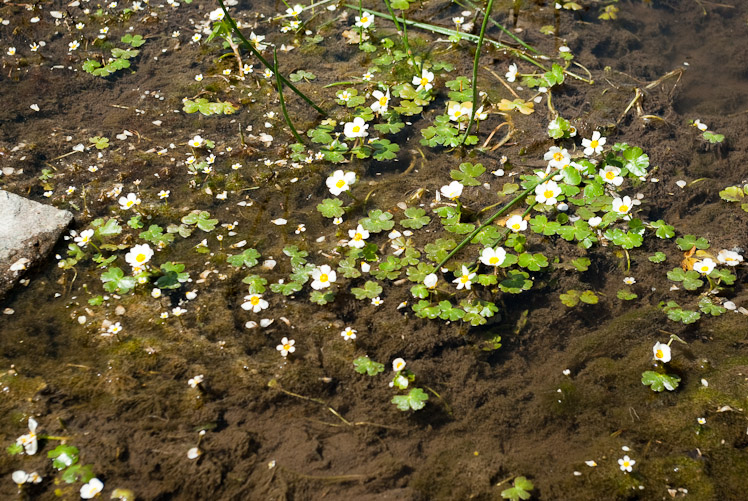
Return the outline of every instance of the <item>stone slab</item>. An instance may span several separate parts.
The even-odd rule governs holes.
[[[33,201],[6,191],[0,190],[0,297],[4,296],[23,275],[29,269],[49,254],[63,232],[73,219],[72,213]]]

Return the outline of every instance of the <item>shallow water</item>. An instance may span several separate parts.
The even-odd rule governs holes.
[[[78,232],[99,217],[117,216],[125,230],[114,241],[130,248],[149,224],[177,224],[193,208],[207,211],[220,222],[213,232],[196,231],[157,253],[153,260],[183,262],[193,281],[154,300],[148,285],[93,306],[87,300],[104,293],[98,269],[89,261],[63,271],[52,258],[1,303],[14,312],[0,318],[3,393],[0,436],[8,446],[25,432],[28,415],[38,419],[41,433],[68,437],[104,484],[106,497],[115,488],[133,489],[138,499],[497,499],[519,474],[532,480],[536,499],[660,499],[671,496],[698,499],[739,499],[745,489],[746,317],[733,312],[687,325],[669,321],[657,303],[672,300],[695,307],[697,294],[673,290],[665,274],[685,258],[672,240],[650,238],[627,256],[598,246],[586,252],[560,238],[533,236],[528,248],[547,253],[554,270],[532,274],[536,285],[519,296],[481,290],[482,297],[495,297],[502,319],[480,327],[415,318],[409,283],[380,279],[382,306],[355,299],[351,291],[371,278],[340,279],[335,301],[321,307],[309,301],[310,287],[289,296],[265,292],[270,308],[257,314],[242,310],[246,275],[258,274],[275,284],[293,271],[283,248],[296,244],[316,266],[340,260],[334,245],[372,209],[388,210],[400,222],[404,203],[425,208],[432,222],[413,236],[419,249],[447,235],[431,210],[436,193],[461,161],[482,162],[489,170],[462,197],[466,215],[508,198],[495,196],[512,175],[545,166],[542,155],[553,143],[546,133],[549,114],[542,103],[531,116],[511,115],[517,133],[499,150],[467,153],[421,146],[417,139],[448,99],[443,95],[393,140],[403,145],[395,161],[353,161],[341,167],[358,175],[350,211],[340,227],[321,217],[315,206],[330,196],[324,181],[339,166],[319,161],[298,167],[263,162],[285,158],[290,140],[274,92],[259,75],[230,88],[222,70],[236,66],[217,46],[190,43],[192,20],[203,19],[215,6],[198,3],[158,9],[158,20],[142,14],[107,21],[116,43],[130,24],[147,39],[130,72],[101,80],[80,70],[83,54],[66,50],[73,23],[56,24],[45,10],[39,23],[31,23],[32,12],[4,5],[0,39],[16,45],[18,57],[3,56],[2,94],[8,104],[0,115],[3,166],[21,170],[1,177],[4,189],[74,210]],[[745,182],[747,89],[745,69],[746,6],[723,7],[695,2],[620,2],[617,21],[600,22],[598,8],[559,12],[540,1],[523,7],[517,25],[524,40],[549,54],[565,43],[596,80],[594,86],[570,79],[552,95],[554,108],[576,125],[582,138],[601,128],[610,141],[641,146],[660,180],[630,187],[627,194],[642,193],[641,219],[667,221],[681,234],[705,236],[715,249],[748,247],[748,214],[717,195],[724,187]],[[321,43],[279,55],[282,71],[313,70],[317,79],[297,86],[345,120],[327,84],[360,77],[373,58],[340,41],[340,33],[353,23],[354,11],[342,20],[336,12],[305,18],[313,27],[324,21]],[[17,496],[9,474],[18,469],[39,472],[46,480],[25,490],[31,500],[53,497],[55,472],[46,455],[58,442],[47,439],[36,456],[2,456],[0,490],[4,499]],[[430,397],[424,410],[402,413],[391,404],[390,366],[402,356]],[[641,384],[641,372],[652,369],[651,346],[674,333],[688,344],[674,343],[670,371],[682,378],[678,391],[655,393]],[[451,77],[472,73],[472,50],[464,43],[455,50],[412,28],[413,47],[432,47],[433,57],[456,65]],[[218,160],[212,176],[194,176],[186,171],[187,142],[197,134],[215,141]],[[183,113],[181,100],[204,92],[242,107],[237,115],[208,117]],[[141,195],[146,227],[132,231],[115,198],[104,196],[116,182]],[[255,16],[272,14],[269,4],[241,4],[240,18],[279,44],[294,42]],[[441,1],[412,8],[412,18],[447,26],[462,8]],[[235,269],[226,260],[250,246],[278,264],[272,269]],[[300,131],[313,126],[320,118],[287,91],[288,106]],[[568,308],[558,298],[569,289],[595,290],[601,302]],[[354,372],[352,360],[364,354],[386,365],[385,373],[371,378]],[[698,118],[727,138],[723,145],[708,145],[687,122]],[[96,135],[110,137],[111,147],[55,159]],[[740,306],[748,307],[742,265],[735,285],[720,294]],[[87,39],[94,39],[103,21],[71,8]],[[511,95],[488,72],[478,77],[493,102]],[[513,59],[491,50],[481,62],[502,76]],[[626,276],[635,276],[636,301],[616,299]],[[275,348],[284,336],[296,340],[296,353],[284,360]],[[504,119],[494,112],[478,133],[481,144]],[[55,194],[47,199],[39,175],[53,167]],[[584,255],[592,260],[589,271],[577,273],[568,261]],[[101,336],[104,320],[123,324],[120,335]],[[637,462],[631,474],[622,473],[617,460],[627,454]],[[62,486],[62,498],[77,499],[81,482]],[[391,251],[384,232],[374,237],[382,257]],[[348,325],[358,330],[356,342],[345,342],[339,334]],[[39,54],[26,49],[32,40],[49,41]],[[668,256],[662,265],[646,259],[659,250]],[[560,37],[541,35],[543,25],[555,25]],[[186,457],[197,442],[204,453],[195,461]],[[506,177],[491,176],[506,155]],[[262,130],[275,137],[268,147],[256,137]],[[390,23],[376,19],[377,30],[392,35]],[[245,327],[264,318],[275,320],[268,327]],[[203,374],[202,386],[192,389],[187,380]],[[495,18],[512,24],[503,5]],[[158,199],[159,190],[171,190],[168,203]],[[195,252],[203,238],[211,252]],[[122,248],[116,265],[127,270]],[[486,350],[501,335],[501,348]],[[639,88],[643,95],[625,112]],[[176,319],[177,305],[188,311]],[[116,140],[125,128],[133,135]]]

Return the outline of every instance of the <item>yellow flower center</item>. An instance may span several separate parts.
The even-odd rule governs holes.
[[[338,188],[343,188],[345,185],[345,181],[341,179],[335,183],[335,186]]]
[[[470,279],[468,275],[463,275],[460,279],[463,284],[466,283],[467,283],[471,280]]]
[[[543,194],[546,199],[548,199],[553,198],[554,194],[555,193],[551,190],[545,190]]]
[[[364,24],[368,22],[368,18],[367,16],[363,16],[361,19],[361,22]]]
[[[494,256],[489,259],[489,263],[492,265],[494,265],[498,264],[499,260],[498,258]]]
[[[380,106],[385,106],[387,103],[387,98],[388,97],[384,96],[380,98],[379,101]]]
[[[701,269],[701,271],[705,272],[709,270],[709,267],[706,265],[702,265],[700,269]]]
[[[361,132],[359,131],[361,130],[360,126],[356,125],[352,127],[352,131],[355,133]]]
[[[292,345],[287,343],[283,345],[283,349],[286,351],[289,351],[292,346]]]
[[[259,298],[260,297],[254,296],[250,298],[250,303],[253,305],[257,305],[259,302]]]
[[[126,205],[128,208],[133,206],[134,205],[134,201],[130,200],[129,199],[126,203]]]
[[[616,175],[615,172],[611,171],[607,171],[605,175],[606,179],[611,180],[613,180],[614,179]]]
[[[325,283],[323,282],[328,282],[329,278],[328,275],[323,273],[323,274],[320,275],[319,280],[319,281]]]
[[[421,79],[421,85],[424,86],[428,84],[429,82],[429,80],[427,78],[423,77]]]
[[[519,230],[520,228],[520,224],[518,223],[516,223],[512,225],[511,228],[515,230]]]
[[[594,149],[598,147],[599,143],[599,141],[597,140],[592,140],[590,143],[590,147]]]
[[[357,232],[354,236],[353,239],[355,241],[361,241],[363,238],[362,234]]]
[[[139,254],[137,254],[135,259],[137,263],[142,263],[146,261],[146,257],[145,254],[141,253]]]
[[[460,110],[456,110],[454,113],[455,117],[460,117],[462,114]]]
[[[561,161],[563,158],[563,154],[560,152],[555,152],[553,155],[553,159],[556,161]]]
[[[628,467],[630,466],[630,462],[628,461],[624,461],[623,464],[624,467]]]
[[[658,349],[655,354],[655,357],[658,359],[662,359],[664,356],[664,354],[662,350],[660,349]]]
[[[630,207],[624,204],[619,207],[619,212],[624,213],[628,212]]]

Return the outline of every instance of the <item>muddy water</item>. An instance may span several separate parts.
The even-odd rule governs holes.
[[[12,161],[24,174],[1,178],[7,188],[47,202],[37,178],[48,161],[58,169],[57,192],[70,185],[91,189],[87,199],[53,197],[61,207],[75,202],[77,227],[118,212],[115,202],[97,197],[118,181],[149,196],[151,220],[165,227],[196,207],[224,223],[239,222],[236,237],[197,234],[170,247],[159,258],[187,263],[198,297],[185,303],[184,288],[154,301],[145,290],[90,307],[88,299],[101,292],[98,270],[88,264],[64,273],[53,260],[1,303],[15,313],[0,317],[2,381],[0,436],[8,446],[25,431],[26,416],[35,415],[43,433],[66,436],[105,483],[105,496],[116,487],[132,489],[140,499],[496,499],[517,474],[531,478],[537,499],[655,499],[688,493],[694,499],[739,499],[745,489],[746,319],[733,313],[686,326],[668,321],[656,305],[665,300],[692,301],[693,294],[671,291],[665,273],[684,258],[672,242],[653,239],[631,253],[632,269],[625,270],[625,258],[599,248],[589,254],[595,266],[582,275],[561,270],[539,275],[532,292],[499,298],[502,322],[481,328],[418,319],[396,306],[410,298],[409,285],[386,285],[379,308],[343,292],[324,308],[308,302],[306,292],[290,297],[267,293],[269,328],[246,329],[245,322],[261,318],[241,310],[245,275],[224,263],[229,244],[243,239],[279,264],[265,275],[271,284],[291,272],[282,246],[295,245],[308,250],[312,263],[327,263],[331,243],[347,235],[319,216],[314,207],[328,195],[323,181],[335,167],[318,163],[299,169],[264,166],[264,158],[279,159],[290,136],[279,118],[271,119],[272,148],[250,138],[244,147],[238,130],[264,130],[265,112],[278,109],[273,92],[262,86],[226,91],[226,99],[242,100],[242,113],[231,117],[200,117],[179,112],[182,97],[197,95],[204,87],[192,75],[216,75],[230,63],[216,61],[217,52],[189,43],[189,19],[200,18],[214,7],[195,3],[136,26],[150,38],[132,72],[108,81],[50,66],[54,63],[79,64],[62,43],[50,44],[44,60],[27,53],[28,65],[5,66],[1,91],[8,104],[2,114],[2,147],[9,151],[21,141],[30,145]],[[719,200],[718,190],[745,181],[747,160],[745,47],[746,6],[721,7],[695,2],[621,2],[618,21],[603,23],[591,7],[573,15],[534,2],[517,20],[526,40],[549,54],[566,42],[597,83],[568,82],[553,98],[556,109],[577,124],[583,137],[604,126],[610,141],[640,145],[649,156],[661,182],[641,184],[643,217],[666,220],[682,234],[704,235],[718,248],[748,247],[748,214]],[[459,153],[404,147],[396,162],[348,164],[371,201],[345,217],[354,222],[372,208],[392,209],[424,187],[428,203],[461,159]],[[368,58],[337,39],[350,20],[328,24],[318,47],[283,55],[287,70],[312,69],[318,80],[299,85],[318,98],[323,85],[360,75]],[[354,372],[350,361],[363,354],[386,364],[403,356],[421,384],[433,391],[426,409],[413,414],[396,411],[386,375],[368,379]],[[499,150],[474,157],[493,169],[505,154],[516,171],[536,164],[550,145],[544,108],[532,116],[514,118],[521,133]],[[193,177],[169,158],[185,155],[184,143],[196,134],[216,141],[223,165],[206,184],[215,192],[233,185],[228,204],[187,186]],[[40,472],[46,481],[26,491],[32,499],[53,498],[55,472],[44,455],[57,444],[49,439],[35,457],[2,456],[0,493],[9,500],[17,494],[9,474],[16,469]],[[671,369],[683,379],[677,393],[655,394],[640,384],[641,372],[650,369],[651,345],[673,332],[689,343],[674,343]],[[51,160],[94,135],[113,137],[126,128],[138,133],[97,158]],[[448,26],[461,8],[428,1],[412,16]],[[53,39],[56,26],[46,21],[13,33],[3,25],[2,40]],[[571,288],[596,290],[601,304],[566,308],[558,295]],[[728,139],[723,147],[708,147],[687,122],[698,117]],[[494,203],[502,180],[490,180],[491,190],[472,190],[468,203],[475,209]],[[562,261],[581,252],[564,241],[536,241],[536,249],[550,249]],[[464,48],[440,56],[456,65],[455,74],[469,75],[470,51]],[[635,302],[616,300],[624,276],[636,276]],[[296,339],[296,354],[285,362],[274,348],[284,335]],[[748,307],[741,269],[738,284],[724,294],[738,305]],[[123,323],[121,336],[103,338],[100,327],[104,318]],[[302,124],[317,119],[292,96],[291,113]],[[31,14],[7,5],[1,15],[17,25]],[[492,52],[484,61],[502,75],[510,60]],[[621,472],[617,460],[627,454],[637,462],[631,475]],[[205,430],[199,460],[187,460],[187,451],[198,444],[198,430]],[[339,333],[347,325],[359,330],[356,343],[344,343]],[[561,38],[544,37],[537,28],[556,22]],[[180,304],[189,312],[163,321],[159,315]],[[161,189],[172,190],[169,206],[159,207],[155,195]],[[247,23],[257,10],[271,15],[265,5],[243,5]],[[193,251],[201,238],[208,238],[213,255]],[[492,352],[480,349],[499,334],[503,347]],[[63,487],[63,496],[76,500],[80,484]],[[669,261],[657,266],[646,257],[664,251]],[[188,386],[189,378],[204,374],[202,391]],[[429,112],[413,120],[416,130],[429,124]],[[439,225],[432,223],[427,241],[441,236]],[[207,84],[223,89],[221,76],[209,76]],[[624,114],[639,87],[644,97]],[[290,221],[284,228],[268,224],[279,216]],[[85,167],[99,159],[103,168],[92,174]],[[242,161],[245,169],[233,173],[227,166]],[[414,130],[397,137],[402,141],[421,135]],[[29,101],[38,102],[42,112],[29,111]],[[493,93],[496,81],[482,74]],[[180,39],[165,35],[181,28]],[[344,285],[362,287],[363,278]]]

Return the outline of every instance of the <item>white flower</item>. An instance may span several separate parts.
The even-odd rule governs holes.
[[[282,337],[281,344],[277,345],[276,349],[280,352],[281,356],[287,357],[289,353],[295,352],[295,340],[291,339],[290,341],[287,337]]]
[[[187,455],[188,459],[193,460],[197,459],[202,453],[202,451],[197,447],[193,447],[187,451]]]
[[[705,258],[705,259],[698,261],[694,263],[693,269],[704,275],[708,275],[715,268],[716,264],[711,258]]]
[[[356,335],[357,331],[356,330],[351,328],[352,327],[347,327],[341,332],[341,336],[347,341],[356,339]]]
[[[274,74],[273,71],[268,68],[266,68],[263,72],[263,76],[267,79],[271,78]]]
[[[162,190],[158,193],[158,197],[163,200],[169,198],[170,194],[170,190]]]
[[[535,189],[536,201],[539,203],[544,203],[548,205],[555,205],[557,202],[557,197],[561,194],[561,190],[557,183],[551,180],[550,180],[538,185]]]
[[[362,77],[363,80],[366,81],[370,81],[373,79],[373,75],[371,72],[367,71]]]
[[[457,181],[453,181],[448,185],[442,186],[440,189],[440,194],[446,198],[454,200],[460,197],[462,193],[463,189],[463,185]]]
[[[262,299],[262,295],[258,294],[252,294],[245,296],[245,302],[241,306],[241,308],[247,311],[251,310],[252,312],[257,313],[263,310],[268,308],[269,304],[266,300]]]
[[[730,266],[736,266],[743,261],[743,256],[736,252],[724,249],[720,250],[717,256],[717,261],[722,264]]]
[[[702,417],[698,417],[697,419],[697,423],[702,426],[706,424],[706,419]]]
[[[104,484],[99,479],[94,477],[87,483],[82,486],[80,490],[80,495],[82,499],[91,499],[100,493],[103,489]]]
[[[453,17],[452,20],[455,25],[457,30],[460,31],[461,27],[464,23],[464,17],[460,16],[456,17]]]
[[[433,289],[436,287],[438,280],[438,276],[434,273],[430,273],[432,274],[429,274],[425,277],[423,282],[425,286],[429,289]]]
[[[624,457],[618,460],[619,465],[621,470],[625,472],[631,472],[632,470],[632,466],[637,462],[634,460],[630,459],[628,455],[625,455]]]
[[[303,9],[302,5],[298,4],[297,4],[290,8],[286,9],[286,13],[289,15],[296,17],[303,11]]]
[[[201,385],[204,380],[204,375],[201,374],[189,379],[188,381],[188,385],[192,388],[196,388],[200,385]]]
[[[194,300],[197,296],[198,291],[196,290],[192,290],[185,293],[185,296],[187,300]]]
[[[706,131],[708,128],[708,126],[700,121],[699,119],[695,119],[692,125],[696,127],[700,130],[702,131]]]
[[[426,90],[427,91],[433,87],[432,83],[434,79],[434,74],[424,68],[422,72],[420,77],[416,76],[413,77],[412,84],[417,86],[416,91]]]
[[[570,164],[570,155],[566,148],[560,148],[556,146],[551,146],[544,156],[544,160],[549,161],[549,167],[554,168],[560,169]]]
[[[323,265],[312,270],[312,277],[313,281],[311,287],[316,290],[320,290],[328,287],[337,279],[336,272],[328,265]]]
[[[189,145],[194,148],[198,148],[202,146],[204,143],[204,139],[199,135],[195,135],[188,143]],[[203,75],[199,75],[201,80]]]
[[[29,417],[28,421],[28,425],[29,433],[23,435],[18,438],[16,442],[17,445],[21,445],[24,447],[25,453],[29,455],[35,455],[38,449],[38,442],[36,432],[38,425],[37,421],[33,417]]]
[[[601,153],[603,149],[603,146],[606,142],[606,138],[601,136],[600,131],[594,131],[591,139],[582,138],[582,146],[584,146],[584,153],[586,156],[590,156]]]
[[[108,327],[107,332],[109,334],[117,334],[123,330],[123,329],[120,322],[115,322]]]
[[[383,304],[383,300],[378,296],[377,296],[373,298],[372,297],[371,304],[375,306],[381,306],[379,305]]]
[[[333,224],[335,225],[339,225],[343,223],[343,218],[341,217],[337,217],[333,219]]]
[[[157,299],[161,297],[162,293],[161,289],[155,287],[152,289],[151,296],[156,299]]]
[[[135,193],[130,193],[125,197],[119,197],[119,203],[122,210],[127,210],[141,203],[141,201]]]
[[[653,348],[653,355],[656,360],[665,363],[669,362],[671,359],[671,350],[669,346],[660,342],[656,342]]]
[[[342,90],[344,91],[340,91],[337,95],[338,98],[344,102],[346,102],[350,100],[352,96],[351,92],[347,90]]]
[[[378,90],[373,91],[372,96],[377,100],[369,106],[376,113],[384,113],[388,110],[388,106],[390,98],[390,92],[387,88],[386,94]]]
[[[70,42],[69,41],[68,48],[69,46],[69,51],[74,51],[78,48],[80,47],[80,43],[78,40],[74,40]]]
[[[468,108],[467,103],[461,103],[454,101],[450,101],[448,104],[447,112],[449,116],[450,120],[454,121],[459,122],[464,119],[469,117],[472,107],[472,103],[468,103],[471,105]]]
[[[612,209],[616,212],[622,215],[628,214],[632,207],[632,200],[628,195],[622,198],[618,197],[613,200],[612,205]]]
[[[81,247],[85,247],[90,241],[94,233],[94,229],[88,229],[82,231],[79,236],[78,236],[73,240]]]
[[[203,36],[199,33],[195,33],[192,37],[192,41],[196,43],[200,41],[202,37]]]
[[[364,11],[361,16],[355,16],[355,22],[356,20],[355,26],[360,28],[367,29],[373,24],[374,20],[373,16],[369,13]]]
[[[355,117],[353,121],[345,124],[344,129],[344,135],[348,138],[353,138],[364,137],[368,136],[367,130],[369,125],[365,123],[364,119],[360,117]]]
[[[624,283],[628,285],[632,285],[636,283],[636,279],[634,277],[628,276],[630,277],[625,277],[623,280]]]
[[[599,171],[600,177],[606,182],[614,185],[615,186],[621,186],[624,177],[620,176],[621,169],[617,167],[608,165],[604,169]]]
[[[527,221],[524,220],[521,215],[513,215],[507,220],[505,224],[507,228],[508,228],[514,232],[518,232],[526,230],[527,226]]]
[[[504,262],[506,255],[505,250],[501,247],[494,249],[490,247],[485,247],[481,254],[480,261],[484,264],[495,267],[500,265]]]
[[[150,261],[154,253],[148,244],[141,244],[132,247],[125,257],[126,262],[132,266],[133,268],[142,266]]]
[[[588,224],[592,227],[596,227],[600,225],[602,221],[601,217],[594,216],[588,220]]]
[[[356,182],[356,176],[354,172],[345,172],[342,170],[336,170],[331,176],[326,179],[326,184],[332,195],[337,196],[343,192],[349,190],[351,185]]]
[[[363,248],[365,244],[365,240],[370,236],[369,231],[363,228],[363,227],[360,223],[355,230],[352,229],[348,232],[351,239],[348,243],[348,246],[355,248]]]
[[[517,76],[518,70],[517,65],[515,64],[510,64],[509,69],[509,70],[505,75],[506,80],[511,83],[515,81]]]
[[[462,274],[452,281],[456,284],[458,290],[465,288],[469,290],[471,289],[472,279],[475,277],[476,273],[470,273],[467,267],[463,265],[462,268]]]
[[[398,372],[402,371],[405,367],[406,363],[403,358],[396,358],[392,363],[393,371]]]
[[[265,40],[265,36],[257,35],[252,31],[249,38],[250,43],[254,46],[254,48],[261,52],[267,48],[267,44],[261,43]]]
[[[16,54],[16,48],[14,47],[9,47],[7,50],[7,54],[11,56],[12,56]]]

